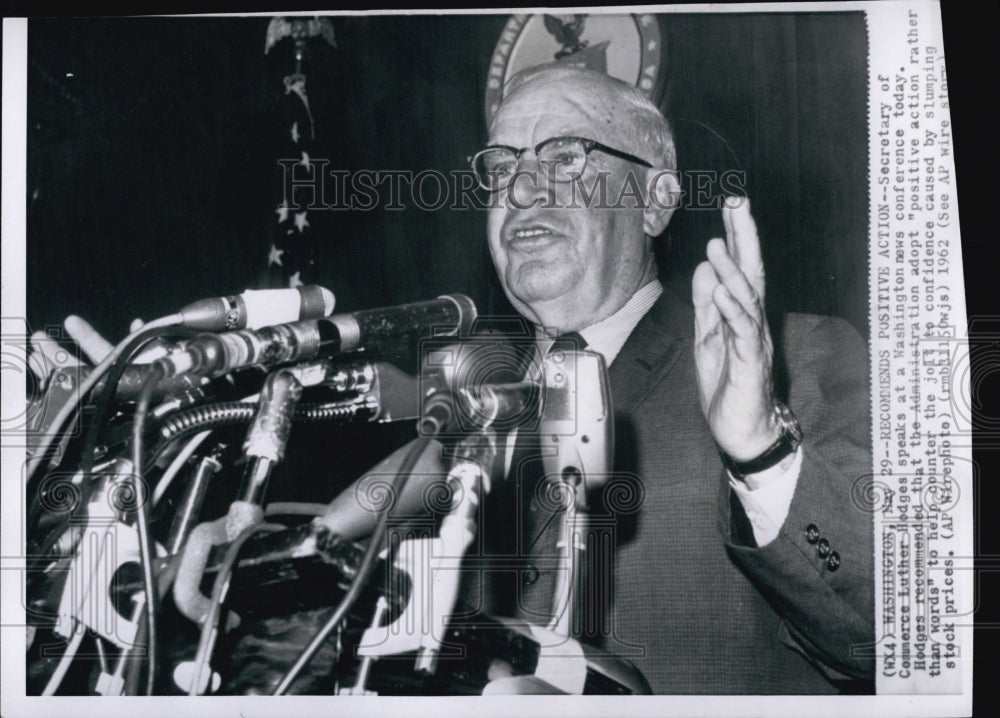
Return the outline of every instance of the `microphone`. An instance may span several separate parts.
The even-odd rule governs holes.
[[[420,394],[422,398],[420,434],[433,436],[448,429],[462,433],[478,429],[488,425],[499,431],[511,429],[534,417],[536,425],[541,388],[537,383],[522,381],[534,354],[534,343],[501,335],[479,334],[460,342],[429,342],[422,358],[420,372]]]
[[[587,350],[554,352],[545,361],[545,390],[539,433],[550,438],[555,450],[544,454],[543,463],[546,474],[564,478],[569,471],[585,480],[584,492],[599,488],[609,480],[613,467],[614,437],[613,413],[608,377],[603,358],[600,354]]]
[[[59,413],[67,403],[79,401],[81,383],[95,370],[87,366],[62,367],[52,374],[44,394],[30,401],[28,445],[32,451],[36,449]],[[150,365],[135,365],[126,367],[116,387],[115,398],[123,402],[135,402],[152,370]],[[184,374],[159,381],[152,391],[151,399],[158,399],[191,391],[201,386],[202,378]],[[102,391],[107,382],[107,376],[95,383],[94,390],[98,392]]]
[[[50,378],[45,397],[46,409],[50,410],[52,405],[65,403],[66,398],[79,391],[79,386],[94,371],[93,367],[80,365],[58,369]],[[135,364],[125,367],[115,387],[115,399],[124,402],[136,402],[147,379],[152,373],[152,364]],[[197,388],[202,384],[200,377],[177,376],[157,382],[151,398],[156,399]],[[107,377],[102,377],[95,385],[93,391],[99,394],[107,384]]]
[[[464,434],[488,427],[502,431],[526,425],[532,430],[537,423],[543,392],[540,384],[531,380],[511,383],[470,385],[456,390],[448,388],[431,390],[423,396],[418,432],[425,436],[437,436],[443,433],[453,433]]]
[[[450,335],[463,334],[469,331],[477,315],[474,303],[466,295],[454,294],[427,301],[275,325],[253,330],[240,330],[217,334],[201,335],[192,340],[184,351],[177,352],[157,360],[166,378],[188,372],[211,378],[220,376],[236,369],[257,365],[274,365],[322,356],[330,356],[353,351],[384,351],[410,341],[415,335],[432,328],[436,334]]]
[[[458,394],[463,411],[460,419],[467,419],[474,427],[481,428],[487,426],[495,428],[509,429],[515,426],[521,426],[537,417],[542,403],[542,388],[538,383],[529,380],[504,384],[486,384],[459,389]]]
[[[540,435],[547,437],[546,444],[556,448],[543,454],[545,480],[552,483],[546,487],[563,506],[556,519],[558,533],[556,543],[559,559],[548,628],[563,637],[571,636],[573,626],[588,625],[599,603],[593,594],[588,595],[586,588],[587,514],[588,492],[607,484],[613,470],[613,412],[607,374],[602,355],[592,351],[551,351],[545,360],[545,394],[540,423]]]
[[[380,512],[391,509],[393,518],[400,521],[416,518],[427,518],[434,510],[442,511],[442,491],[436,487],[447,479],[450,469],[442,444],[436,440],[431,440],[413,467],[410,479],[397,496],[391,489],[392,480],[401,465],[413,442],[407,444],[391,454],[343,491],[328,504],[325,514],[315,520],[348,541],[355,541],[369,536],[375,528]]]
[[[328,503],[327,511],[318,521],[345,539],[353,541],[368,537],[374,529],[379,513],[391,507],[393,518],[401,521],[427,518],[432,512],[446,510],[440,503],[450,493],[444,488],[451,469],[449,455],[441,441],[435,439],[430,442],[415,464],[409,480],[398,496],[390,491],[391,480],[401,465],[413,442],[396,450]],[[471,384],[455,392],[443,387],[425,397],[421,408],[419,429],[422,435],[433,436],[445,427],[450,426],[458,413],[458,422],[471,424],[464,431],[480,428],[486,423],[492,426],[505,421],[515,426],[537,420],[544,391],[538,383],[525,381],[500,384]],[[551,424],[552,429],[566,431],[568,427]],[[588,422],[588,428],[600,444],[600,439]],[[480,421],[484,417],[495,417],[492,423]],[[581,439],[585,443],[591,441],[589,437]]]
[[[307,285],[289,289],[247,290],[239,295],[201,299],[184,307],[179,313],[183,317],[180,325],[206,331],[216,331],[246,329],[256,329],[271,325],[329,316],[334,309],[335,297],[331,291],[318,285]]]

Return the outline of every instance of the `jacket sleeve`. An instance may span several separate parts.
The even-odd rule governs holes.
[[[783,619],[781,640],[803,653],[832,679],[874,680],[874,546],[873,515],[863,498],[872,473],[868,351],[858,333],[842,319],[790,316],[781,335],[788,376],[787,402],[803,428],[803,462],[787,517],[777,537],[765,546],[757,547],[724,471],[721,485],[719,509],[720,525],[730,557],[757,587]]]

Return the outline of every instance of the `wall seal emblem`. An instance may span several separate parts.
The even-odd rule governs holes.
[[[662,62],[663,52],[658,19],[652,14],[629,15],[625,14],[556,14],[534,15],[521,14],[511,16],[501,34],[491,60],[485,98],[486,119],[488,125],[501,99],[504,85],[513,75],[526,68],[555,61],[582,66],[609,74],[632,84],[649,96],[654,103],[659,103],[663,74]]]

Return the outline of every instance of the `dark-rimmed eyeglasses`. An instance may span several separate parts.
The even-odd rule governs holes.
[[[628,153],[609,147],[591,139],[571,136],[558,136],[544,140],[533,148],[517,148],[504,145],[490,145],[469,158],[480,187],[491,192],[502,189],[508,185],[517,172],[521,156],[526,152],[533,149],[540,165],[544,168],[545,176],[554,182],[569,182],[580,178],[584,171],[589,153],[595,150],[647,167],[654,167],[651,163]]]

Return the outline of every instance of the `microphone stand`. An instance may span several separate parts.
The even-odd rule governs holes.
[[[567,467],[561,476],[549,479],[556,482],[558,496],[565,507],[562,513],[557,544],[559,554],[552,608],[552,620],[547,628],[564,638],[572,638],[574,626],[579,625],[583,617],[580,613],[580,602],[583,596],[582,584],[586,554],[587,508],[583,477],[575,467]]]
[[[443,638],[457,600],[461,573],[448,564],[453,564],[456,556],[461,560],[476,534],[478,512],[483,499],[490,490],[490,472],[496,453],[496,435],[491,428],[485,427],[461,439],[457,448],[454,463],[449,475],[449,483],[453,488],[450,512],[443,518],[439,531],[439,550],[431,557],[430,576],[433,585],[430,612],[432,622],[430,631],[421,633],[421,639],[414,668],[418,674],[431,675],[435,672]]]
[[[382,657],[416,651],[414,671],[427,677],[435,673],[447,628],[458,597],[461,562],[476,533],[479,506],[490,489],[489,472],[496,454],[496,435],[488,424],[464,437],[458,444],[447,482],[452,491],[449,511],[442,521],[438,537],[406,539],[398,547],[395,564],[411,576],[413,582],[409,604],[391,625],[380,626],[383,611],[379,611],[357,647],[357,654],[363,661],[355,686],[343,689],[342,694],[366,695],[365,683],[371,662]]]

